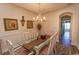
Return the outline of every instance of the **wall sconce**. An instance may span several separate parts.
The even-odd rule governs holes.
[[[25,23],[24,17],[23,15],[22,18],[21,23],[23,27]]]

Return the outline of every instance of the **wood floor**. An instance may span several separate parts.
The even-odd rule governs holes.
[[[62,44],[57,42],[55,46],[54,47],[54,51],[53,49],[54,53],[52,54],[57,55],[79,55],[79,50],[76,46],[72,45],[71,45],[68,47]],[[51,51],[51,53],[52,53],[52,52]]]

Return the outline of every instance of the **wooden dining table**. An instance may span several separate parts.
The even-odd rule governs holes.
[[[37,40],[35,40],[29,43],[23,44],[23,47],[28,50],[32,50],[33,47],[40,44],[46,40],[39,39]]]
[[[35,49],[34,51],[33,47],[38,45],[42,43],[48,39],[51,35],[46,35],[46,38],[39,38],[35,40],[31,41],[33,42],[23,44],[22,47],[28,50],[28,51],[32,51],[35,52]]]

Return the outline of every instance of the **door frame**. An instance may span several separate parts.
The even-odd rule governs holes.
[[[65,12],[61,14],[60,13],[59,20],[59,43],[60,41],[61,30],[61,17],[66,16],[70,16],[71,17],[70,22],[70,40],[72,40],[72,24],[73,14],[70,12]]]

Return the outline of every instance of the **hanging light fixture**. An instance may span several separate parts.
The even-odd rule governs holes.
[[[41,11],[40,3],[38,3],[39,11],[37,12],[39,12],[37,16],[32,18],[34,19],[32,20],[43,22],[41,21],[46,21],[46,17],[42,16]]]

